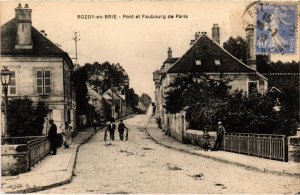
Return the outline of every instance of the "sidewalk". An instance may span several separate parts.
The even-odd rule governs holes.
[[[43,190],[69,183],[72,179],[74,166],[76,161],[77,156],[77,152],[81,144],[85,143],[94,133],[93,128],[88,128],[81,131],[76,135],[73,139],[69,149],[64,149],[64,146],[60,147],[57,151],[57,155],[49,155],[44,159],[33,167],[32,167],[30,172],[25,173],[14,176],[1,176],[1,192],[8,193],[29,193]]]
[[[246,169],[274,174],[291,176],[296,177],[300,177],[300,163],[294,163],[284,162],[266,159],[234,153],[222,151],[210,151],[206,152],[200,147],[189,145],[184,144],[169,136],[165,135],[163,131],[157,127],[155,119],[153,117],[149,120],[147,128],[147,132],[154,141],[159,144],[172,149],[211,159],[221,162],[230,164],[246,168]]]

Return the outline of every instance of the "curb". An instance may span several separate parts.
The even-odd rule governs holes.
[[[264,168],[260,168],[253,166],[251,166],[244,164],[236,162],[230,161],[223,159],[202,154],[194,152],[188,151],[189,150],[173,147],[171,146],[157,141],[148,131],[148,127],[147,126],[146,131],[147,133],[155,143],[156,143],[167,148],[172,149],[176,151],[187,153],[193,155],[199,156],[213,160],[224,163],[238,166],[244,168],[248,170],[264,173],[267,173],[277,175],[295,177],[299,177],[300,179],[300,173],[280,172],[282,171],[271,170]]]
[[[21,190],[17,190],[13,191],[5,192],[7,194],[14,194],[25,193],[29,193],[41,191],[56,187],[58,187],[67,184],[71,182],[73,177],[76,164],[77,161],[78,151],[81,145],[85,144],[95,133],[92,133],[92,134],[82,141],[80,144],[76,144],[75,152],[73,153],[70,161],[68,166],[66,170],[67,178],[61,181],[57,182],[47,185],[35,187],[30,188]]]

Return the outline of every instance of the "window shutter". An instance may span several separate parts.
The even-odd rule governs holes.
[[[37,94],[39,95],[43,95],[43,71],[41,70],[37,70],[36,73],[36,86]]]
[[[45,70],[44,73],[44,94],[45,94],[49,95],[51,92],[51,71],[49,70]]]

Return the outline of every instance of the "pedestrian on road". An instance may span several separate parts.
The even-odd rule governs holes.
[[[67,122],[66,121],[65,126],[66,127],[62,128],[63,142],[64,146],[66,149],[69,148],[70,145],[72,141],[72,128],[69,124],[69,122]]]
[[[114,135],[116,126],[114,120],[111,120],[110,123],[107,128],[107,132],[108,130],[110,134],[110,140],[114,141]]]
[[[128,129],[123,122],[123,120],[121,119],[119,124],[118,127],[119,137],[121,141],[123,141],[124,135],[124,131],[126,128],[128,132]]]
[[[51,155],[56,155],[57,151],[58,139],[57,128],[52,119],[49,120],[50,127],[48,132],[48,136],[50,141],[50,148],[52,152]]]
[[[210,136],[207,129],[205,129],[204,132],[203,137],[204,141],[203,145],[204,151],[208,151],[208,150],[210,146],[210,141],[209,143]]]
[[[218,151],[220,149],[223,139],[225,133],[225,129],[224,126],[223,126],[221,121],[218,122],[217,132],[217,136],[214,147],[212,150],[213,151]]]

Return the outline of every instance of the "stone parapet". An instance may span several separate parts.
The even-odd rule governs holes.
[[[186,136],[184,141],[185,143],[189,143],[194,145],[203,147],[204,140],[203,137],[203,131],[197,130],[188,129],[186,132]],[[216,132],[212,131],[213,132],[209,132],[210,137],[209,141],[212,148],[213,147],[215,142],[216,136]]]
[[[1,148],[1,170],[2,176],[9,175],[17,175],[17,174],[26,172],[30,170],[28,154],[27,145],[25,144],[21,144],[19,145],[2,145]]]

